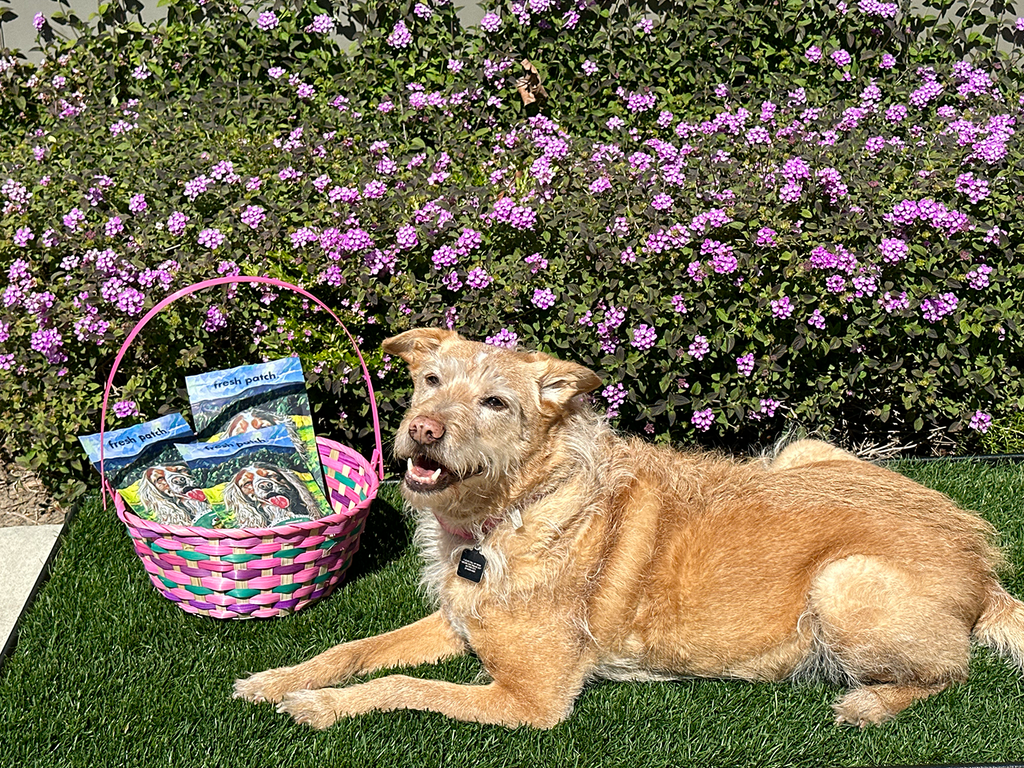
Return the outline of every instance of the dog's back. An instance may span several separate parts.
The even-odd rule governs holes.
[[[602,578],[611,585],[607,603],[596,590],[591,630],[596,638],[608,637],[614,667],[622,667],[631,647],[643,650],[633,661],[647,672],[779,679],[810,668],[821,629],[809,599],[834,564],[861,557],[859,579],[867,596],[899,591],[904,615],[909,606],[956,617],[966,634],[981,615],[999,558],[991,542],[992,530],[982,519],[957,509],[948,499],[899,475],[861,461],[827,461],[774,473],[756,464],[677,454],[633,441],[617,460],[635,462],[635,480],[587,539],[617,538],[617,546],[603,545]],[[884,605],[863,609],[851,607],[859,596],[850,593],[835,610],[858,612],[863,624],[885,624]],[[626,616],[616,610],[624,590],[632,595]]]

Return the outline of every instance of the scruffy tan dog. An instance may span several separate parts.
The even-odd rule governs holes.
[[[1007,594],[995,578],[1000,561],[990,525],[938,493],[821,442],[794,442],[771,462],[742,463],[697,453],[683,453],[616,436],[580,397],[600,384],[592,370],[545,355],[494,348],[443,330],[419,329],[388,339],[383,349],[408,361],[416,390],[395,442],[395,454],[407,464],[402,493],[418,517],[417,540],[426,562],[424,582],[439,610],[411,625],[383,635],[342,644],[298,666],[271,670],[235,682],[236,697],[278,703],[278,710],[317,728],[369,710],[422,709],[469,721],[550,728],[567,717],[587,680],[652,680],[704,676],[776,681],[820,675],[851,688],[834,706],[837,723],[882,723],[913,703],[967,678],[971,637],[1024,665],[1024,604]],[[393,674],[348,687],[325,688],[378,669],[420,664],[474,652],[494,682],[466,686]]]

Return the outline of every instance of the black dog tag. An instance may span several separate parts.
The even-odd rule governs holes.
[[[476,549],[463,549],[457,571],[458,576],[476,583],[480,583],[486,562],[486,560],[483,555]]]

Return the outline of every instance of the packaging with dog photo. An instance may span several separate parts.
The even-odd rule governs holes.
[[[331,513],[330,507],[292,438],[287,423],[256,429],[213,442],[177,445],[177,449],[211,505],[211,519],[208,527],[225,528],[269,528],[323,517]]]
[[[177,444],[194,440],[194,433],[180,413],[175,413],[152,421],[103,434],[103,466],[108,479],[137,517],[170,525],[201,525],[198,521],[209,516],[211,508],[205,496],[195,483],[176,448]],[[100,470],[100,433],[78,437],[96,470]]]
[[[301,362],[297,356],[273,361],[185,377],[196,430],[201,441],[217,442],[255,430],[281,424],[286,425],[310,475],[314,478],[322,495],[326,494]]]

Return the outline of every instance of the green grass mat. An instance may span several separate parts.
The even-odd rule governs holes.
[[[230,699],[234,677],[307,658],[341,641],[378,633],[417,619],[428,610],[416,589],[418,563],[392,487],[375,506],[349,581],[330,598],[292,617],[260,621],[222,621],[187,615],[151,587],[112,508],[104,512],[96,499],[85,504],[69,526],[49,580],[21,625],[20,642],[0,673],[0,766],[315,766],[319,768],[456,765],[483,768],[487,766],[844,766],[1015,761],[1024,759],[1024,685],[1015,670],[985,650],[975,651],[970,681],[911,708],[888,726],[861,731],[833,726],[829,705],[841,691],[826,685],[755,684],[698,680],[673,683],[600,683],[585,689],[570,720],[548,732],[459,723],[431,713],[403,712],[362,716],[319,733],[296,725],[267,705],[257,706]],[[940,464],[902,465],[898,469],[978,510],[999,527],[1017,573],[1006,580],[1013,593],[1024,596],[1024,469],[1020,465]],[[415,669],[411,674],[472,683],[480,668],[474,659]]]

